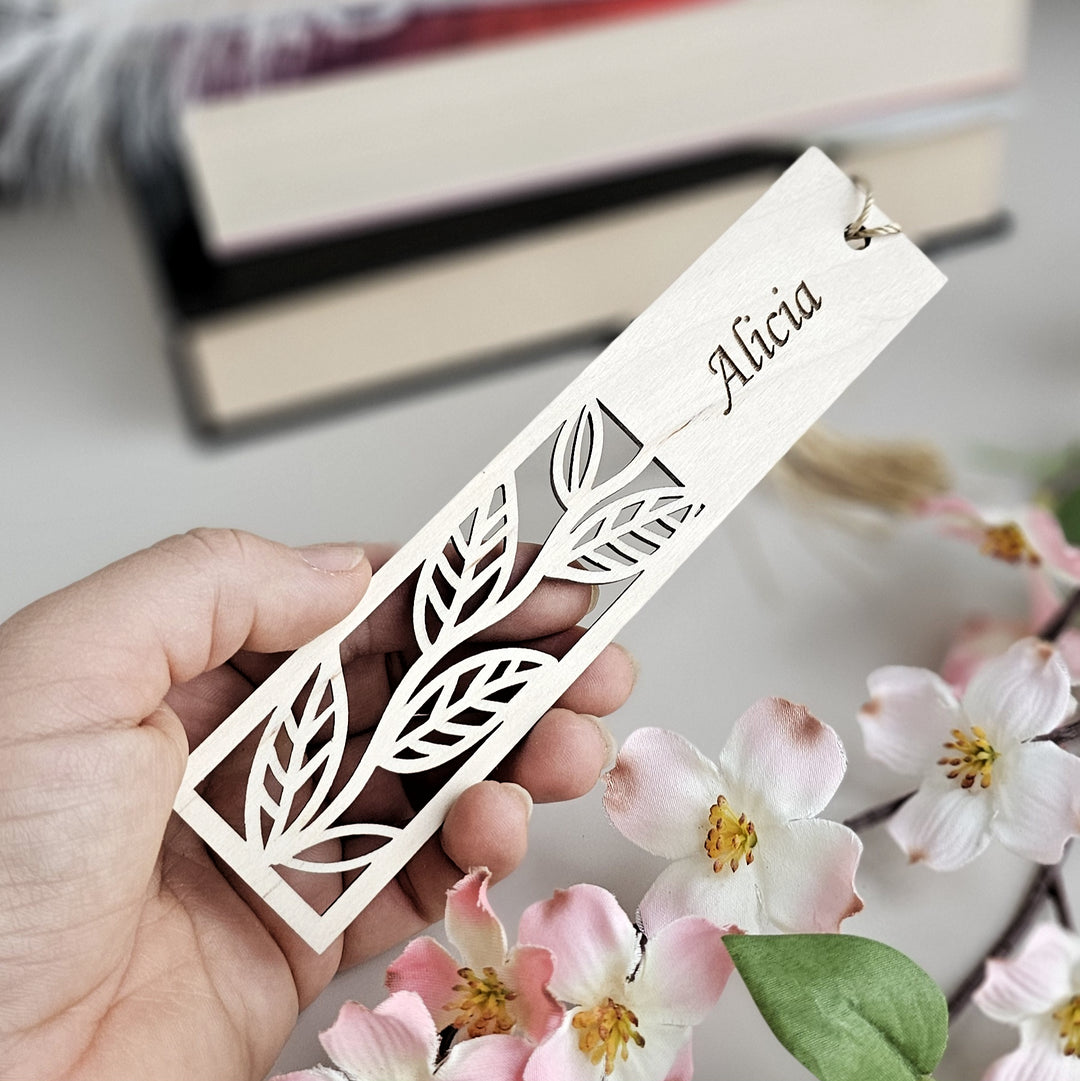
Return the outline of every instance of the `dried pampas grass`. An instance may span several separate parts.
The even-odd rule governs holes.
[[[810,429],[772,471],[771,476],[783,495],[807,509],[834,515],[843,511],[871,510],[892,515],[911,513],[923,500],[949,490],[949,474],[943,456],[932,444],[919,441],[883,441],[842,435],[819,425]]]
[[[52,192],[98,176],[115,145],[136,164],[168,150],[179,103],[218,71],[228,70],[231,84],[258,85],[284,61],[301,61],[305,50],[328,40],[351,41],[387,33],[413,12],[438,5],[446,0],[362,0],[347,4],[314,1],[307,7],[289,0],[0,0],[0,190],[15,192]]]

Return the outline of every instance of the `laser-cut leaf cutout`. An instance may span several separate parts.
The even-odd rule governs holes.
[[[505,589],[513,569],[517,546],[518,517],[515,491],[511,482],[494,487],[486,506],[476,508],[453,533],[444,549],[427,560],[422,568],[413,604],[413,625],[417,642],[422,650],[429,650],[444,636],[460,628],[466,620],[475,621],[483,610],[499,600]]]
[[[552,489],[561,506],[566,510],[581,492],[591,490],[594,486],[603,452],[604,416],[594,401],[585,403],[575,420],[564,422],[558,432],[552,453],[551,468]]]
[[[501,714],[498,728],[455,761],[398,837],[389,838],[328,908],[318,910],[286,882],[261,846],[259,828],[270,816],[257,801],[250,839],[205,799],[203,785],[252,734],[286,721],[272,711],[295,701],[329,646],[339,646],[399,590],[413,593],[426,563],[445,549],[455,526],[477,515],[479,485],[472,481],[378,572],[363,600],[346,618],[289,658],[191,753],[175,809],[267,904],[316,950],[324,951],[430,839],[461,792],[490,773],[679,564],[766,473],[805,428],[937,290],[943,279],[903,237],[893,237],[874,258],[815,242],[815,230],[831,230],[850,213],[855,193],[848,180],[816,151],[809,151],[724,239],[711,249],[484,469],[485,483],[522,481],[527,522],[543,517],[552,527],[537,557],[502,597],[471,614],[426,650],[424,634],[379,723],[358,768],[335,780],[333,792],[303,832],[314,841],[345,822],[367,782],[384,767],[385,753],[422,720],[401,708],[459,657],[465,641],[519,607],[546,577],[571,576],[580,565],[585,582],[627,576],[626,584],[557,663],[541,668]],[[828,298],[807,332],[788,347],[781,379],[765,371],[750,395],[707,373],[707,358],[730,333],[730,312],[770,300],[749,293],[771,265],[788,268],[792,251],[798,254],[797,272]],[[671,525],[672,511],[642,525],[644,539],[626,536],[627,554],[595,549],[605,526],[620,543],[609,514],[598,510],[635,488],[680,484],[674,477],[686,478],[697,501],[682,524]],[[577,492],[560,520],[549,522],[557,494],[531,490],[538,469],[551,481],[549,455],[561,435],[565,471],[573,438],[582,440],[574,471],[542,486]],[[254,790],[277,796],[289,774],[287,753],[264,755]],[[588,424],[574,436],[582,410],[603,421],[603,445],[585,456]],[[431,578],[445,610],[453,596],[441,572]],[[717,424],[717,407],[729,404],[727,390],[734,392],[735,420]],[[309,846],[295,848],[288,856],[335,855]],[[433,602],[425,616],[434,636],[438,611]],[[652,482],[653,465],[668,477]],[[744,274],[750,262],[761,272]],[[646,555],[658,543],[658,559]]]
[[[543,668],[556,665],[557,659],[546,653],[522,647],[504,647],[459,661],[417,690],[407,705],[412,717],[420,717],[420,722],[400,735],[384,757],[383,768],[399,773],[421,772],[446,763],[474,746],[497,728],[512,697]]]
[[[348,700],[337,648],[320,660],[299,718],[294,713],[295,703],[281,704],[273,711],[260,739],[248,778],[245,802],[245,836],[249,845],[265,849],[268,859],[281,850],[287,857],[307,846],[297,846],[295,839],[326,800],[344,754],[348,725]],[[331,725],[329,737],[318,747],[311,746],[329,721]],[[264,838],[263,815],[269,819],[269,829]],[[272,777],[279,791],[275,792],[268,784]]]
[[[560,578],[593,584],[618,582],[639,573],[647,560],[656,553],[686,520],[694,515],[698,505],[688,499],[683,488],[670,486],[623,495],[596,509],[573,528],[570,537],[570,564],[553,574]]]
[[[348,871],[361,870],[372,862],[377,854],[379,845],[372,850],[355,856],[333,861],[309,860],[297,855],[276,860],[275,865],[315,873],[343,873]],[[319,841],[338,840],[343,841],[373,837],[391,841],[402,832],[402,828],[381,824],[369,823],[343,825],[320,831]]]

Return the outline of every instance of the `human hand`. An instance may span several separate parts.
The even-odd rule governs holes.
[[[54,1079],[228,1081],[262,1078],[291,1031],[299,1010],[319,994],[338,969],[373,956],[442,916],[446,890],[471,866],[485,865],[501,878],[523,857],[531,800],[571,799],[592,788],[609,754],[607,739],[595,719],[622,704],[633,685],[632,661],[619,647],[608,647],[490,780],[470,788],[455,804],[441,830],[326,953],[317,956],[226,868],[218,865],[195,834],[171,812],[190,748],[198,744],[293,650],[342,619],[358,602],[390,549],[325,546],[298,551],[247,534],[208,530],[166,539],[26,608],[0,627],[0,1077],[21,1081]],[[346,677],[362,690],[355,739],[362,743],[388,697],[387,656],[410,648],[405,594],[385,604],[350,638]],[[547,583],[489,635],[559,651],[572,639],[591,599],[587,585]],[[375,795],[387,820],[409,816],[411,794],[395,778]],[[220,793],[221,814],[244,797],[240,778],[237,790]],[[334,876],[320,876],[322,890],[334,888]]]

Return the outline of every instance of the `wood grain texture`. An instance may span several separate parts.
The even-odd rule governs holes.
[[[177,812],[316,950],[324,950],[436,831],[459,793],[488,774],[656,590],[943,284],[944,278],[904,236],[885,238],[858,252],[844,243],[843,230],[861,208],[861,194],[820,151],[810,150],[790,170],[376,575],[365,599],[345,620],[294,654],[193,752],[176,804]],[[340,669],[340,645],[387,597],[405,583],[416,583],[411,601],[416,657],[395,689],[359,765],[348,777],[339,777],[348,705]],[[523,646],[485,646],[462,655],[462,647],[514,609],[546,578],[620,585],[622,590],[560,659]],[[401,826],[349,821],[349,809],[376,769],[407,775],[450,763],[456,770],[411,820]],[[511,585],[510,568],[520,537],[517,476],[542,450],[548,463],[555,521],[525,577]],[[219,816],[197,789],[226,758],[258,732],[242,833]],[[308,873],[351,872],[355,878],[328,909],[317,913],[279,873],[280,866]],[[360,846],[322,864],[310,849],[342,841]]]

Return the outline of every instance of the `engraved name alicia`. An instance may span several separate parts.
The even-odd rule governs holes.
[[[709,369],[724,380],[727,402],[723,415],[730,414],[732,407],[732,381],[737,380],[740,385],[745,385],[779,350],[785,346],[822,305],[822,299],[815,296],[803,280],[795,291],[793,299],[798,316],[787,301],[780,302],[776,310],[769,313],[761,327],[754,327],[749,316],[739,316],[732,323],[732,333],[739,347],[729,352],[722,343],[718,345],[708,360]],[[779,289],[773,286],[772,293],[778,295]]]

